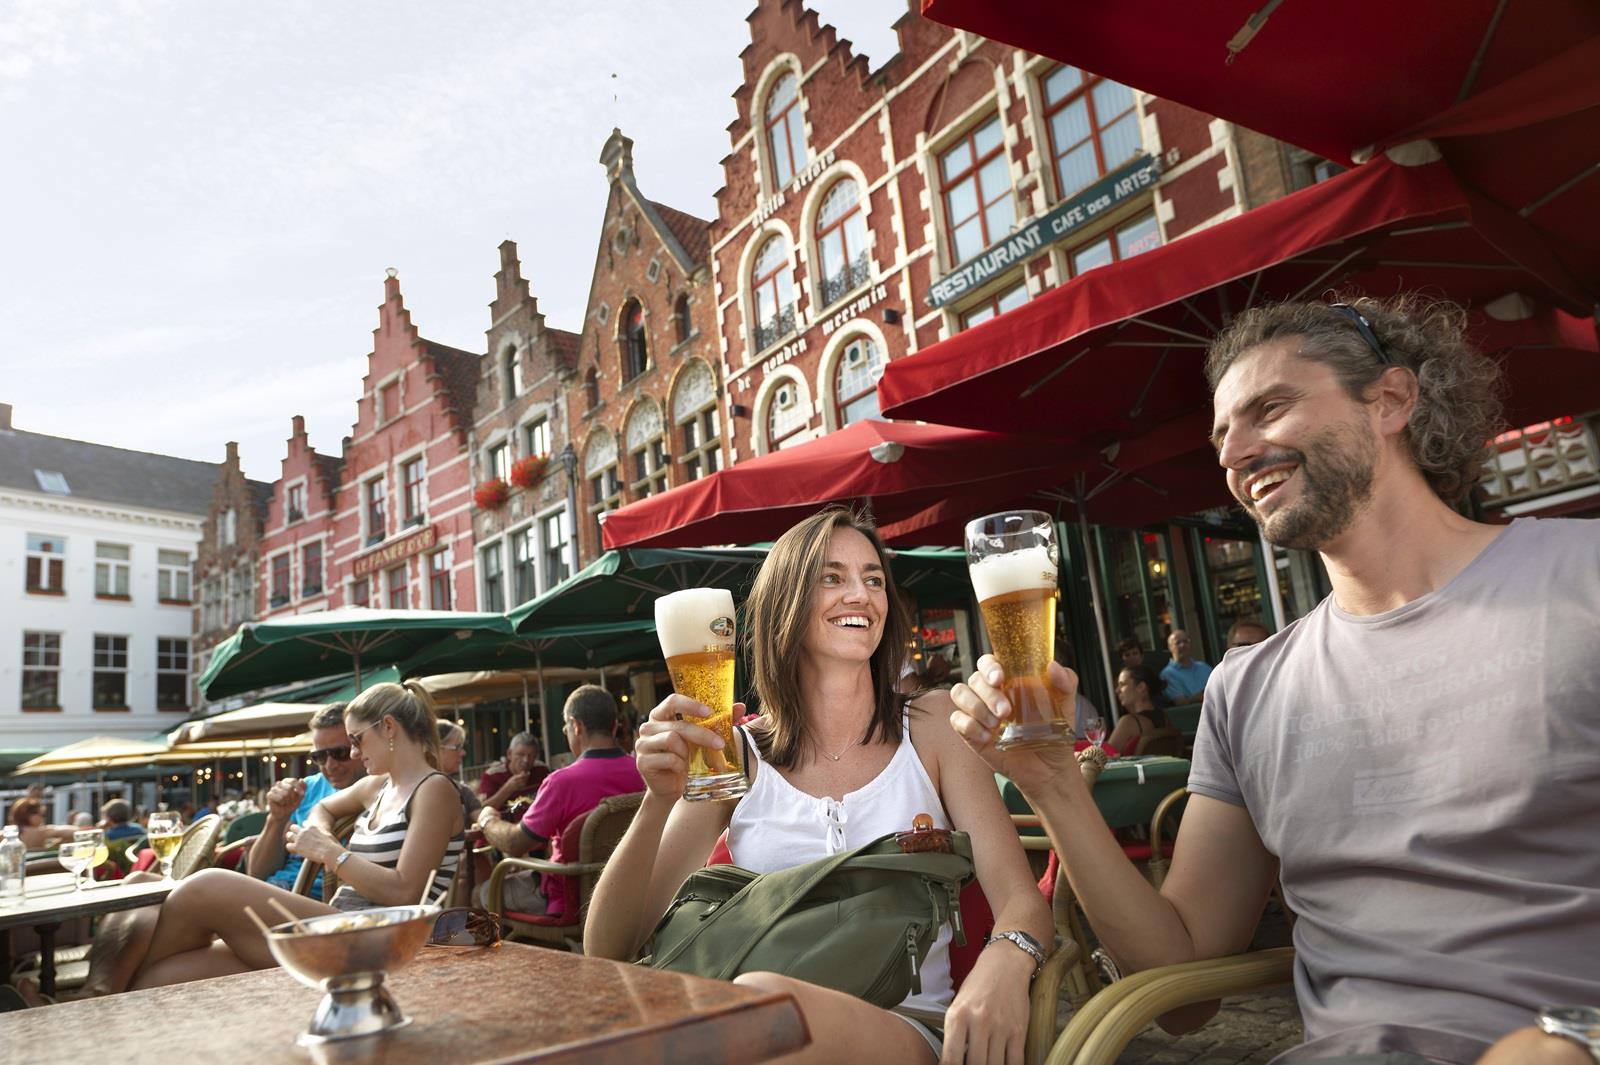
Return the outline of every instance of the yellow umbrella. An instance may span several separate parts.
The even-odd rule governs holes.
[[[266,702],[195,721],[186,722],[172,734],[171,743],[175,745],[229,738],[269,738],[295,735],[306,731],[313,716],[327,704]]]
[[[116,767],[123,767],[149,764],[158,755],[168,750],[160,744],[144,740],[98,736],[69,744],[37,757],[18,767],[13,775],[23,775],[62,772],[79,772]]]

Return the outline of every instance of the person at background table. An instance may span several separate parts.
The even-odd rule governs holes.
[[[461,799],[465,824],[471,825],[483,803],[475,792],[459,781],[459,774],[465,751],[465,733],[461,726],[450,720],[440,720],[438,724],[439,742],[439,769],[454,782]]]
[[[1138,639],[1130,636],[1123,639],[1118,643],[1117,648],[1120,662],[1124,666],[1138,667],[1143,665],[1144,651]]]
[[[550,770],[541,760],[541,748],[538,738],[531,732],[522,732],[513,736],[509,742],[505,759],[489,766],[479,780],[478,790],[483,806],[501,809],[518,800],[532,800]]]
[[[1193,657],[1191,639],[1187,631],[1179,629],[1172,632],[1167,640],[1171,661],[1161,670],[1160,679],[1164,683],[1166,697],[1172,704],[1184,704],[1200,702],[1212,670],[1210,665]]]
[[[376,684],[351,700],[344,714],[349,743],[368,776],[322,799],[305,823],[284,830],[289,852],[337,870],[341,887],[326,904],[228,870],[205,869],[179,882],[160,908],[160,917],[131,985],[135,988],[159,986],[270,967],[275,964],[261,931],[245,912],[247,906],[269,923],[280,923],[279,906],[299,918],[442,899],[448,891],[463,848],[461,803],[452,782],[437,770],[438,732],[433,701],[419,684]],[[332,833],[337,819],[359,814],[348,847]]]
[[[642,792],[645,787],[633,757],[615,741],[618,707],[613,695],[597,685],[582,685],[569,695],[563,707],[563,732],[576,760],[546,777],[532,805],[518,822],[502,821],[498,811],[488,806],[479,812],[477,823],[487,842],[506,855],[518,857],[549,848],[552,862],[574,861],[578,856],[562,853],[562,836],[572,821],[586,816],[607,797]],[[503,883],[503,907],[508,911],[556,916],[566,912],[560,877],[544,873],[537,883],[530,870],[507,877]],[[487,882],[479,887],[479,905],[487,905]]]
[[[346,703],[336,701],[314,713],[310,723],[313,747],[307,759],[321,770],[303,779],[290,777],[276,781],[267,793],[267,816],[257,840],[249,849],[244,870],[248,875],[288,891],[294,890],[303,858],[286,850],[286,839],[289,828],[306,824],[319,801],[358,782],[367,772],[361,761],[353,755],[345,723]],[[322,898],[320,873],[311,888],[311,897]]]
[[[996,686],[1005,678],[992,656],[954,694],[956,727],[993,767],[1018,783],[1042,819],[1094,928],[1126,972],[1236,953],[1246,948],[1275,878],[1295,913],[1295,985],[1309,1043],[1291,1052],[1294,1061],[1394,1050],[1391,1061],[1595,1063],[1582,1047],[1533,1027],[1541,1005],[1600,1005],[1600,818],[1600,655],[1600,526],[1593,521],[1519,518],[1507,526],[1476,523],[1454,509],[1480,477],[1486,444],[1500,430],[1500,368],[1465,340],[1465,312],[1412,295],[1346,307],[1300,302],[1245,311],[1213,343],[1205,366],[1215,405],[1213,440],[1231,492],[1274,545],[1320,552],[1334,590],[1316,609],[1260,644],[1228,653],[1207,689],[1172,869],[1158,891],[1116,849],[1078,775],[1052,754],[994,751],[991,739],[1009,708]],[[1187,1028],[1211,1013],[1202,1005],[1163,1020]],[[1077,679],[1062,671],[1053,680],[1064,699]]]
[[[145,834],[144,830],[133,822],[133,807],[128,800],[119,797],[108,800],[102,808],[102,827],[108,842],[120,839],[139,837]]]
[[[1269,633],[1263,622],[1250,618],[1239,618],[1232,623],[1226,636],[1225,649],[1230,650],[1236,647],[1252,646],[1268,639]]]
[[[691,746],[722,747],[720,736],[694,723],[710,711],[682,695],[671,694],[652,711],[636,747],[647,790],[640,809],[596,887],[585,937],[585,952],[616,959],[634,958],[687,875],[704,864],[725,829],[733,863],[756,872],[775,871],[866,844],[885,833],[906,830],[919,813],[928,813],[939,827],[970,832],[977,874],[995,916],[995,928],[1051,942],[1051,919],[990,773],[949,728],[950,696],[942,689],[914,697],[895,691],[911,629],[896,600],[885,550],[869,522],[832,507],[801,522],[777,540],[758,572],[740,622],[763,715],[737,732],[751,789],[735,802],[683,801]],[[982,952],[958,993],[952,991],[948,954],[951,930],[943,928],[921,967],[922,993],[908,998],[905,1005],[945,1013],[943,1037],[930,1028],[843,994],[773,973],[742,973],[737,984],[793,994],[806,1020],[813,1043],[782,1062],[933,1063],[936,1059],[980,1065],[1021,1062],[1034,957],[1009,939],[995,939]]]
[[[13,802],[8,815],[8,822],[19,828],[19,836],[29,850],[47,849],[63,841],[70,841],[76,829],[73,825],[47,825],[44,804],[40,799],[28,795]]]
[[[95,818],[89,811],[70,811],[68,817],[69,824],[76,830],[95,828]]]
[[[1168,726],[1165,691],[1158,679],[1148,670],[1142,667],[1124,667],[1118,674],[1115,693],[1119,704],[1125,712],[1119,719],[1107,742],[1117,752],[1129,756],[1137,754],[1138,744],[1145,734]]]

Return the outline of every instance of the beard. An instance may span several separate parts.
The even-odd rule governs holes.
[[[1265,520],[1248,496],[1239,500],[1249,516],[1261,527],[1264,537],[1274,545],[1288,549],[1319,550],[1349,529],[1371,501],[1379,443],[1369,427],[1359,422],[1332,426],[1311,438],[1304,451],[1287,450],[1263,457],[1248,472],[1289,461],[1299,463],[1295,474],[1301,478],[1298,499],[1279,506]]]

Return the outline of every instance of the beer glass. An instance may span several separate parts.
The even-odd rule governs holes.
[[[1007,676],[1004,693],[1013,708],[996,744],[1000,750],[1074,742],[1071,706],[1057,710],[1048,679],[1048,666],[1053,660],[1059,553],[1051,517],[1039,511],[1013,511],[989,515],[970,522],[964,530],[969,572],[993,649]]]
[[[655,610],[657,633],[675,692],[711,708],[712,715],[694,722],[718,734],[726,744],[720,751],[693,746],[684,799],[695,801],[731,798],[745,794],[747,787],[733,725],[735,650],[734,602],[731,592],[719,588],[684,589],[656,599]]]
[[[179,813],[168,811],[157,811],[150,813],[147,824],[147,842],[156,855],[161,864],[163,875],[168,879],[172,878],[172,861],[182,841],[183,827]]]

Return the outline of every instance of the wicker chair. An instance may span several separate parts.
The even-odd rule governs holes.
[[[562,832],[562,853],[574,858],[562,864],[535,858],[503,858],[496,864],[488,882],[487,907],[501,917],[507,938],[515,938],[543,946],[581,953],[583,929],[590,897],[606,862],[629,827],[644,795],[640,792],[608,797],[582,818],[576,818]],[[504,904],[504,881],[514,871],[524,869],[560,877],[564,892],[564,912],[556,916],[507,911]]]
[[[223,827],[219,815],[211,814],[194,821],[185,831],[171,862],[172,877],[176,880],[182,880],[196,872],[211,866],[214,861],[216,844]]]
[[[335,869],[323,869],[321,864],[308,859],[303,861],[297,874],[293,892],[310,898],[318,873],[322,873],[322,896],[320,900],[325,902],[331,899],[339,887],[339,879]],[[352,814],[335,822],[332,834],[342,843],[348,843],[360,814]]]

